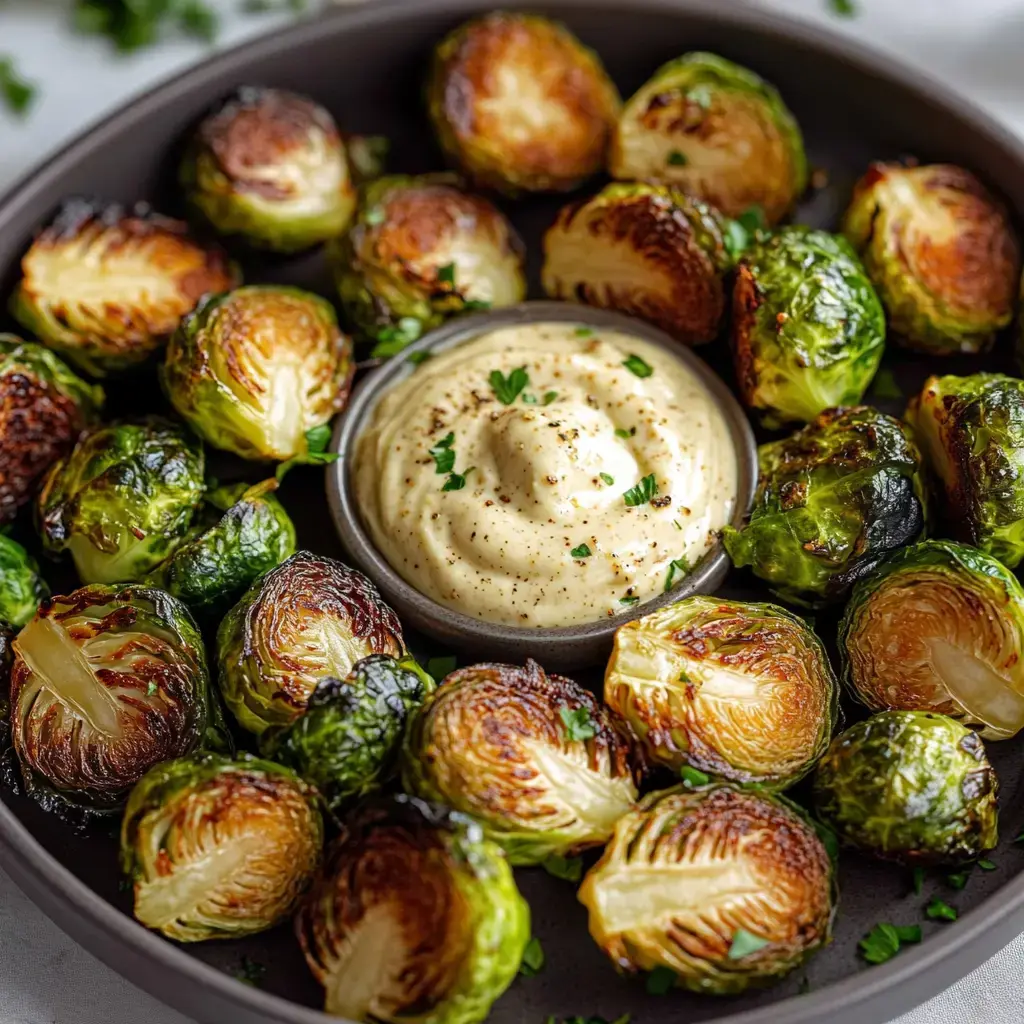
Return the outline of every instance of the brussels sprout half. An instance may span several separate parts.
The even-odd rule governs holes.
[[[543,288],[551,298],[579,301],[645,318],[686,344],[697,345],[715,338],[724,308],[723,276],[731,262],[723,242],[723,220],[711,207],[674,189],[641,183],[609,185],[591,199],[565,207],[544,238],[545,260],[542,275]]]
[[[760,474],[750,519],[742,531],[727,526],[722,534],[726,549],[736,567],[748,566],[771,585],[774,593],[789,603],[819,605],[841,601],[854,582],[869,573],[886,555],[921,535],[925,527],[925,500],[919,455],[908,428],[897,420],[869,407],[830,410],[790,437],[759,447]]]
[[[54,461],[69,450],[82,430],[96,422],[105,399],[101,387],[88,385],[78,377],[51,351],[36,343],[25,341],[14,335],[0,333],[0,523],[13,519],[20,507],[30,500],[40,476]]]
[[[885,320],[882,307],[856,256],[845,239],[814,229],[788,226],[771,235],[758,238],[739,263],[733,297],[732,347],[739,389],[745,404],[759,415],[764,425],[775,429],[789,422],[809,422],[827,408],[859,402],[879,367],[885,343]]]
[[[331,247],[330,256],[344,312],[365,338],[378,342],[372,355],[384,357],[395,354],[426,331],[463,312],[515,304],[526,297],[522,242],[506,218],[489,201],[458,189],[448,175],[415,176],[385,176],[366,186],[352,230]]]
[[[104,813],[120,806],[132,786],[155,764],[202,748],[224,749],[229,745],[217,706],[211,696],[202,639],[185,606],[164,592],[149,587],[92,585],[46,601],[13,642],[15,657],[11,674],[11,720],[13,743],[28,791],[45,806]]]
[[[39,566],[23,546],[4,534],[0,534],[0,622],[16,627],[24,626],[36,613],[38,606],[49,594],[49,589],[39,573]]]
[[[441,145],[451,160],[479,184],[509,193],[570,190],[603,169],[613,126],[620,107],[620,96],[597,56],[559,23],[540,16],[497,11],[459,26],[437,46],[427,88],[428,110]]]
[[[997,374],[981,373],[966,377],[946,376],[929,378],[918,396],[913,397],[905,415],[915,432],[934,482],[945,496],[941,509],[956,539],[988,552],[1012,569],[1024,560],[1024,381]]]
[[[1024,727],[1024,589],[998,561],[980,551],[947,541],[926,541],[896,552],[869,577],[856,585],[840,626],[839,645],[844,658],[844,678],[853,691],[871,710],[899,709],[941,712],[959,720],[991,739],[1007,739]]]
[[[66,202],[53,222],[38,235],[21,262],[23,277],[11,298],[11,312],[20,324],[85,372],[98,377],[144,362],[159,348],[203,294],[234,288],[239,280],[238,272],[219,249],[202,246],[188,236],[185,223],[159,216],[142,204],[128,211],[117,205],[75,200]]]
[[[513,864],[538,864],[551,854],[563,855],[605,842],[618,819],[635,805],[638,795],[629,743],[616,729],[609,711],[588,692],[568,678],[548,674],[530,659],[524,667],[481,663],[451,673],[414,716],[409,726],[402,761],[403,787],[419,796],[443,803],[480,821],[488,837],[502,846]]]
[[[650,759],[677,772],[686,765],[715,776],[742,783],[758,783],[766,789],[785,789],[807,774],[827,748],[838,717],[838,686],[821,643],[803,621],[777,605],[735,602],[697,595],[678,602],[618,628],[605,677],[605,699],[610,708],[625,720]]]
[[[191,534],[153,574],[153,582],[186,603],[194,615],[206,617],[221,614],[234,603],[257,578],[295,553],[295,529],[289,516],[273,493],[277,486],[277,480],[271,479],[255,485],[242,483],[220,487],[206,494],[198,524]]]
[[[354,370],[350,340],[339,329],[332,305],[317,295],[292,287],[269,285],[246,287],[205,299],[171,339],[160,375],[163,386],[176,410],[200,436],[214,446],[250,459],[283,461],[307,453],[307,432],[326,423],[346,402]]]
[[[934,354],[975,353],[989,349],[998,330],[1008,325],[1013,316],[1021,262],[1019,242],[1004,208],[970,172],[952,165],[909,166],[875,163],[857,185],[842,230],[862,256],[868,274],[880,294],[894,336],[902,345]]]
[[[337,561],[301,550],[257,580],[221,622],[217,637],[220,689],[227,705],[242,727],[260,737],[270,726],[287,726],[303,714],[318,682],[328,677],[344,679],[357,662],[374,653],[401,657],[405,651],[399,619],[365,576]]]
[[[296,931],[311,971],[325,988],[325,1011],[349,1020],[428,1024],[478,1024],[515,977],[530,934],[529,907],[516,888],[511,869],[498,847],[484,838],[480,826],[468,817],[402,795],[364,803],[346,822],[328,857],[326,866],[296,919]]]
[[[169,421],[154,417],[139,422],[100,426],[84,434],[70,454],[53,465],[44,480],[37,501],[37,520],[44,549],[53,556],[69,550],[82,582],[112,583],[141,580],[167,558],[185,538],[204,489],[204,456],[201,443],[184,430]]]
[[[121,828],[121,869],[134,884],[134,916],[143,924],[178,942],[236,938],[270,928],[290,917],[319,864],[323,840],[323,826],[315,791],[284,766],[244,755],[237,760],[214,754],[198,754],[156,765],[136,784],[129,798]]]
[[[807,186],[808,170],[800,129],[776,90],[753,72],[711,53],[689,53],[662,66],[626,104],[618,122],[611,147],[609,171],[617,179],[665,181],[712,203],[729,216],[737,216],[758,205],[771,225],[788,213]]]
[[[428,691],[428,677],[421,673],[411,658],[399,660],[386,655],[373,655],[357,662],[345,679],[327,678],[320,681],[310,696],[304,713],[289,726],[265,732],[260,745],[272,758],[292,768],[317,787],[329,809],[335,816],[356,799],[376,791],[393,776],[404,730],[410,713],[421,704]]]
[[[674,973],[676,985],[698,992],[724,995],[771,983],[791,971],[829,941],[836,900],[835,868],[813,826],[794,805],[779,797],[718,784],[694,790],[676,789],[651,794],[617,824],[615,832],[599,862],[588,872],[579,891],[579,900],[588,908],[590,934],[619,970],[627,974],[664,968]],[[760,941],[752,952],[737,956],[736,939],[742,932]]]
[[[330,112],[308,98],[282,90],[243,86],[201,123],[180,167],[180,179],[190,205],[209,225],[222,234],[242,236],[251,246],[289,253],[303,250],[339,235],[346,228],[357,201],[344,145]]]

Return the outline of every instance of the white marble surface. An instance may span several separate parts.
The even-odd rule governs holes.
[[[73,135],[141,90],[205,55],[207,48],[182,39],[129,57],[116,57],[98,40],[73,36],[63,26],[59,2],[9,0],[0,7],[0,53],[14,53],[23,74],[41,86],[41,96],[29,119],[20,122],[0,109],[0,192]],[[927,69],[986,107],[1011,127],[1024,135],[1024,3],[1019,0],[859,0],[861,13],[855,20],[840,19],[829,13],[825,0],[749,0],[821,21]],[[0,1024],[188,1024],[185,1018],[150,999],[78,948],[35,909],[0,871]],[[1020,1024],[1024,1019],[1024,936],[971,975],[894,1024]],[[242,18],[234,15],[235,0],[220,0],[225,22],[217,45],[222,47],[271,28],[284,19],[274,15]]]

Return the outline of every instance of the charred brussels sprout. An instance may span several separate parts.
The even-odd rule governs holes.
[[[289,253],[305,249],[337,236],[346,228],[356,201],[345,148],[334,121],[326,109],[302,96],[278,89],[242,87],[201,123],[181,166],[180,178],[190,205],[219,233],[242,236],[251,246]]]
[[[289,516],[274,494],[278,483],[272,479],[255,485],[239,484],[222,486],[206,494],[197,526],[190,535],[159,568],[153,576],[153,582],[184,602],[194,614],[206,617],[221,613],[231,606],[256,579],[295,553],[295,529]]]
[[[20,507],[29,500],[41,475],[58,458],[69,450],[82,430],[96,422],[104,400],[102,388],[87,384],[70,371],[54,353],[40,345],[24,341],[13,335],[0,333],[0,522],[12,520]]]
[[[827,408],[859,402],[878,368],[885,342],[885,317],[880,303],[857,258],[845,240],[822,231],[800,227],[786,227],[772,235],[759,238],[740,260],[733,296],[732,347],[739,389],[746,405],[757,412],[765,425],[774,429],[788,422],[809,422]]]
[[[609,168],[613,178],[666,181],[711,202],[729,216],[737,216],[758,205],[772,224],[789,212],[807,185],[808,171],[800,129],[776,90],[753,72],[710,53],[692,53],[665,64],[625,105],[613,138]]]
[[[249,459],[283,461],[307,453],[306,433],[327,423],[345,404],[353,372],[351,341],[339,330],[334,310],[326,300],[304,290],[282,286],[250,286],[206,299],[172,337],[161,373],[163,387],[178,413],[210,444]]]
[[[978,735],[945,715],[913,711],[886,711],[858,723],[838,736],[821,762],[814,779],[814,803],[818,816],[834,830],[842,843],[879,858],[909,863],[956,863],[974,860],[997,844],[997,780]]]
[[[909,167],[881,163],[873,165],[857,186],[843,224],[844,232],[860,253],[868,273],[883,301],[895,339],[908,347],[935,354],[977,353],[990,347],[997,332],[1012,320],[1020,269],[1020,245],[1004,209],[973,175],[959,167],[943,165]]]
[[[405,653],[400,621],[367,578],[338,561],[301,550],[256,581],[222,621],[217,638],[221,693],[242,727],[259,736],[271,726],[288,726],[304,712],[319,681],[329,677],[344,679],[358,661],[376,653],[398,657]]]
[[[912,426],[936,486],[945,494],[942,509],[955,538],[990,553],[1012,569],[1024,560],[1024,381],[997,374],[981,373],[966,377],[948,376],[928,378],[920,394],[912,400],[905,416]]]
[[[883,563],[873,575],[856,586],[840,627],[839,643],[844,659],[846,680],[856,695],[872,710],[898,709],[940,712],[957,719],[992,739],[1010,738],[1024,726],[1024,591],[1014,576],[990,555],[949,541],[926,541],[899,551]]]
[[[651,760],[677,772],[684,766],[740,783],[760,783],[764,788],[784,789],[807,774],[828,746],[838,713],[838,688],[822,644],[802,620],[776,605],[733,602],[699,595],[673,604],[619,628],[605,677],[605,701],[625,720]]]
[[[545,291],[553,298],[579,301],[645,318],[686,344],[701,344],[715,338],[724,308],[723,276],[731,264],[723,242],[723,220],[712,208],[673,189],[644,183],[611,184],[593,198],[564,208],[544,239],[545,259],[542,278]]]
[[[773,982],[794,969],[829,941],[836,899],[834,865],[812,826],[792,804],[780,798],[718,784],[696,790],[678,789],[649,794],[638,808],[621,819],[600,861],[587,873],[578,896],[588,910],[591,935],[620,971],[633,974],[662,968],[674,972],[676,986],[708,994],[734,994]],[[750,953],[738,950],[738,936],[756,940]]]
[[[341,301],[349,320],[369,339],[377,342],[373,355],[388,357],[456,314],[477,309],[512,305],[524,299],[526,291],[522,243],[507,219],[488,201],[460,190],[447,175],[427,175],[418,177],[390,176],[378,179],[364,189],[357,217],[351,230],[332,247],[331,258]]]
[[[529,908],[517,890],[510,868],[499,848],[484,838],[480,825],[463,816],[403,795],[366,803],[348,818],[329,854],[325,868],[296,919],[296,930],[311,971],[324,987],[326,1012],[355,1021],[369,1020],[394,1024],[416,1020],[422,1024],[477,1024],[514,979],[530,934]]]
[[[408,715],[422,702],[428,691],[423,677],[402,661],[381,654],[359,660],[345,679],[328,678],[320,681],[308,700],[304,714],[289,726],[264,733],[262,747],[276,760],[291,767],[318,788],[331,812],[336,815],[355,799],[376,791],[394,774],[398,752]]]
[[[428,107],[440,144],[453,162],[479,184],[509,193],[570,190],[604,168],[609,141],[620,106],[619,94],[596,55],[560,24],[540,16],[497,12],[461,25],[437,46],[427,89]]]
[[[39,572],[38,564],[19,543],[0,533],[0,622],[16,627],[24,626],[34,616],[41,601],[48,596],[49,591]],[[2,673],[0,673],[0,686],[2,686]]]
[[[121,831],[121,868],[134,884],[134,914],[141,923],[178,942],[236,938],[265,930],[289,918],[319,864],[324,828],[314,792],[286,767],[247,756],[236,760],[213,754],[199,754],[156,765],[137,783],[128,800]]]
[[[66,203],[52,224],[42,231],[22,259],[22,278],[11,299],[11,311],[20,324],[83,371],[98,377],[147,361],[205,293],[223,291],[238,284],[238,272],[219,250],[202,246],[188,237],[184,223],[163,217],[142,206],[129,210],[77,200]]]
[[[37,501],[37,517],[44,550],[53,555],[70,552],[82,582],[111,583],[140,580],[167,558],[185,537],[203,494],[204,457],[201,443],[171,422],[153,417],[142,422],[102,426],[84,434],[70,454],[55,464],[45,478]]]
[[[608,712],[591,694],[567,678],[548,674],[532,659],[525,668],[496,664],[478,664],[452,673],[413,717],[407,736],[401,771],[406,790],[443,803],[480,820],[488,836],[504,848],[512,864],[538,864],[551,854],[562,855],[605,842],[618,819],[635,805],[638,793],[628,741],[618,733]]]
[[[854,582],[868,574],[887,554],[917,538],[925,528],[925,501],[919,455],[908,428],[897,420],[868,407],[830,410],[790,437],[763,445],[759,449],[760,474],[749,522],[741,531],[727,526],[722,535],[726,549],[736,567],[748,566],[785,601],[816,606],[841,600]]]
[[[13,743],[28,790],[44,805],[76,807],[93,811],[108,811],[119,807],[130,789],[153,765],[201,748],[223,749],[226,743],[219,712],[211,697],[202,639],[185,606],[159,589],[140,586],[117,587],[94,585],[46,601],[13,642],[15,657],[11,675],[11,719]]]

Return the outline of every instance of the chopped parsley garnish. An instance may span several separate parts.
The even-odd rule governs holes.
[[[607,485],[610,486],[614,485],[614,478],[610,475],[604,472],[600,472],[599,475],[600,479]]]
[[[648,503],[658,494],[659,490],[654,473],[647,475],[633,487],[622,494],[626,506],[631,507],[641,506]]]
[[[623,361],[623,365],[632,373],[639,378],[647,378],[653,374],[653,368],[640,357],[634,354],[630,354],[627,359]]]
[[[677,520],[673,520],[673,525],[677,530],[682,531],[683,527],[681,523]]]
[[[928,918],[933,920],[950,921],[955,921],[958,916],[957,910],[938,898],[934,898],[925,909],[925,913]]]
[[[710,780],[709,775],[689,765],[683,765],[680,770],[680,776],[684,784],[689,787],[697,787],[707,785]]]
[[[997,865],[991,861],[986,859],[977,860],[977,866],[984,871],[993,871],[997,869]]]
[[[667,161],[668,165],[673,166],[684,166],[689,162],[685,154],[678,150],[673,150],[668,154]]]
[[[306,449],[305,453],[296,456],[280,464],[277,469],[275,475],[278,482],[282,481],[287,473],[297,465],[327,465],[336,462],[340,457],[340,453],[334,453],[325,451],[331,439],[332,431],[327,423],[308,430],[305,435]]]
[[[542,970],[545,964],[545,955],[539,939],[535,937],[531,937],[524,950],[520,965],[520,974],[526,977],[533,977]]]
[[[925,875],[924,868],[917,866],[912,869],[912,890],[915,895],[921,895]]]
[[[461,474],[452,472],[448,477],[441,489],[443,491],[454,491],[463,489],[466,484],[466,476],[476,467],[470,467]]]
[[[873,397],[879,399],[900,400],[904,398],[903,392],[896,380],[892,370],[883,367],[877,373],[872,383],[870,390]]]
[[[706,110],[710,109],[713,101],[713,95],[709,86],[705,84],[699,84],[687,90],[686,97],[687,100],[701,107]]]
[[[593,336],[594,330],[588,326],[582,325],[577,327],[574,332],[575,336],[583,338]]]
[[[907,926],[897,926],[887,923],[879,923],[858,944],[861,955],[870,964],[880,964],[886,962],[898,953],[902,945],[921,942],[921,929],[919,925]]]
[[[168,27],[207,41],[213,40],[217,30],[217,18],[214,9],[200,0],[164,0],[141,3],[136,0],[76,0],[72,13],[75,28],[80,32],[107,36],[121,52],[129,52],[156,43]]]
[[[735,219],[728,222],[724,237],[724,245],[729,255],[735,258],[741,255],[767,226],[765,216],[761,206],[753,205]]]
[[[965,888],[969,878],[969,871],[964,871],[951,873],[946,876],[946,882],[952,888],[959,891]]]
[[[523,393],[522,398],[523,403],[533,405],[539,404],[548,405],[558,398],[558,392],[554,391],[550,391],[545,393],[542,399],[538,399],[538,397],[530,393]]]
[[[732,960],[741,959],[769,945],[769,941],[744,929],[740,928],[734,932],[732,943],[728,951],[728,958]]]
[[[150,681],[147,686],[147,696],[153,696],[157,693],[158,689],[158,684],[154,681]]]
[[[491,387],[496,397],[505,405],[512,405],[520,394],[529,383],[529,378],[525,366],[511,371],[507,377],[498,370],[491,371],[488,378]]]
[[[628,439],[636,434],[636,427],[632,427],[628,429],[622,428],[617,428],[615,431],[616,436],[621,438]]]
[[[828,6],[834,14],[841,17],[852,18],[858,16],[859,10],[854,0],[827,0]]]
[[[435,472],[440,475],[449,474],[454,468],[456,454],[452,446],[454,442],[454,433],[450,432],[428,450],[435,463]]]
[[[371,351],[371,358],[388,358],[399,353],[422,335],[423,327],[421,321],[414,317],[403,317],[394,324],[380,329],[375,336],[377,343]]]
[[[580,882],[583,872],[583,862],[581,857],[566,857],[552,853],[543,861],[541,866],[553,877],[572,882]]]
[[[685,670],[681,670],[678,676],[678,680],[683,683],[688,684],[692,682],[692,680],[690,676]]]
[[[663,591],[667,592],[673,587],[678,580],[686,576],[690,572],[691,567],[687,559],[680,557],[671,561],[669,567]]]
[[[437,282],[454,286],[455,282],[455,264],[452,262],[437,269]]]
[[[675,985],[677,975],[670,968],[663,966],[658,966],[647,975],[646,984],[646,992],[651,995],[666,995]]]
[[[572,709],[564,705],[559,708],[560,717],[565,727],[565,737],[571,741],[581,741],[593,738],[596,734],[596,728],[589,711],[585,706]]]
[[[256,987],[261,984],[267,969],[265,965],[251,959],[247,956],[242,956],[240,969],[235,973],[234,977],[245,984]]]
[[[23,79],[16,69],[13,57],[3,55],[0,59],[0,96],[9,110],[17,116],[26,116],[36,96],[36,87]]]
[[[628,595],[619,599],[619,603],[623,605],[630,606],[639,603],[639,597],[630,595]]]
[[[457,666],[457,658],[453,655],[439,656],[430,658],[426,663],[426,672],[436,680],[434,681],[439,681],[454,671]]]
[[[587,543],[583,543],[569,551],[572,559],[583,559],[591,556],[592,552]]]
[[[543,397],[543,404],[548,405],[555,401],[559,396],[559,392],[551,390],[545,393]]]
[[[384,222],[386,216],[383,207],[376,206],[366,211],[363,218],[366,223],[371,226],[378,226]]]

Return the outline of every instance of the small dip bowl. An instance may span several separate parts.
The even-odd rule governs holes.
[[[529,656],[552,670],[572,670],[598,663],[610,654],[614,632],[623,624],[689,595],[712,592],[724,582],[730,563],[721,541],[707,552],[683,581],[669,592],[633,606],[619,614],[588,623],[558,627],[522,627],[485,621],[453,610],[420,592],[397,573],[375,546],[359,512],[349,472],[357,440],[370,423],[377,404],[390,389],[416,371],[417,366],[406,358],[411,352],[442,352],[498,329],[518,325],[563,322],[628,333],[661,347],[687,366],[706,387],[723,416],[735,448],[739,477],[736,506],[731,523],[740,527],[749,511],[757,478],[757,446],[746,415],[724,382],[695,354],[658,329],[638,319],[573,303],[536,301],[459,318],[426,335],[366,377],[357,388],[334,430],[332,450],[341,456],[328,470],[328,497],[340,540],[352,565],[368,575],[404,622],[443,644],[482,660],[522,663]]]

